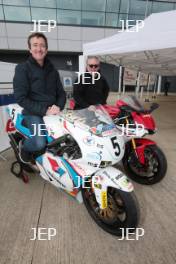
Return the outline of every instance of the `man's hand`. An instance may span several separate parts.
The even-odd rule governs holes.
[[[60,108],[58,106],[54,105],[50,106],[52,107],[48,107],[46,114],[47,115],[56,115],[60,113]]]
[[[88,108],[89,111],[94,111],[95,113],[96,109],[96,106],[94,105],[90,105]]]

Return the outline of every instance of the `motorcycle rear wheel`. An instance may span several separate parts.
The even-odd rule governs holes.
[[[123,164],[126,172],[130,178],[138,183],[146,185],[151,185],[160,182],[164,177],[166,173],[167,169],[167,161],[165,156],[161,149],[156,145],[150,145],[146,147],[144,152],[146,163],[144,166],[134,159],[135,154],[134,150],[130,147],[127,151],[123,159]]]
[[[107,198],[108,200],[108,207],[105,209],[101,209],[98,204],[96,200],[95,194],[91,188],[87,189],[87,188],[82,189],[82,194],[84,203],[90,215],[99,226],[105,231],[113,235],[118,236],[122,236],[122,234],[126,234],[126,228],[136,228],[138,224],[139,220],[139,208],[137,200],[135,194],[132,192],[128,193],[111,187],[112,188],[108,188]]]

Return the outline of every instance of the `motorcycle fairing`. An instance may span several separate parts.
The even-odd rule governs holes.
[[[143,114],[141,113],[139,114],[135,112],[132,112],[131,114],[133,118],[135,121],[135,123],[143,125],[146,130],[150,130],[155,131],[156,129],[156,125],[154,120],[151,114]]]
[[[73,168],[69,163],[69,162],[62,157],[56,156],[49,152],[47,152],[42,155],[43,156],[37,157],[36,162],[40,169],[40,173],[42,177],[49,181],[53,181],[51,182],[57,187],[64,189],[69,192],[73,192],[76,186],[79,190],[79,186],[80,188],[82,184],[82,178]]]
[[[23,124],[24,119],[24,115],[22,113],[23,108],[16,104],[9,104],[7,110],[8,112],[10,117],[11,117],[8,122],[6,127],[6,131],[9,132],[14,131],[16,130],[22,134],[26,137],[31,137],[31,134],[29,129]],[[53,137],[49,135],[47,131],[45,131],[46,135],[47,142],[49,143],[53,141],[54,139]],[[13,124],[14,126],[10,125]]]

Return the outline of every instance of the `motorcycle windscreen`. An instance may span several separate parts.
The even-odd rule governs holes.
[[[145,110],[141,103],[137,97],[133,95],[129,96],[126,96],[121,98],[120,100],[122,101],[127,105],[133,108],[134,110],[139,111],[143,111]]]
[[[66,110],[62,111],[63,118],[70,122],[74,123],[75,126],[79,126],[79,127],[96,135],[100,136],[104,136],[104,132],[108,131],[109,130],[116,129],[116,127],[113,121],[109,115],[101,105],[97,105],[95,106],[91,106],[87,108],[79,110]]]

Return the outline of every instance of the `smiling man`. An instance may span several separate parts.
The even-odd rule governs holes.
[[[28,46],[30,55],[27,61],[16,66],[14,78],[13,83],[14,90],[14,94],[16,101],[20,106],[24,108],[23,113],[25,122],[30,131],[33,136],[34,133],[34,128],[35,128],[44,123],[42,117],[46,115],[54,115],[58,114],[64,107],[66,100],[66,96],[61,83],[59,75],[57,71],[47,57],[48,48],[48,44],[47,39],[44,34],[35,32],[28,37]],[[44,135],[40,137],[40,133],[35,134],[37,135],[31,137],[20,143],[20,154],[22,162],[28,162],[32,160],[32,155],[40,152],[44,150],[46,145],[46,138]]]

